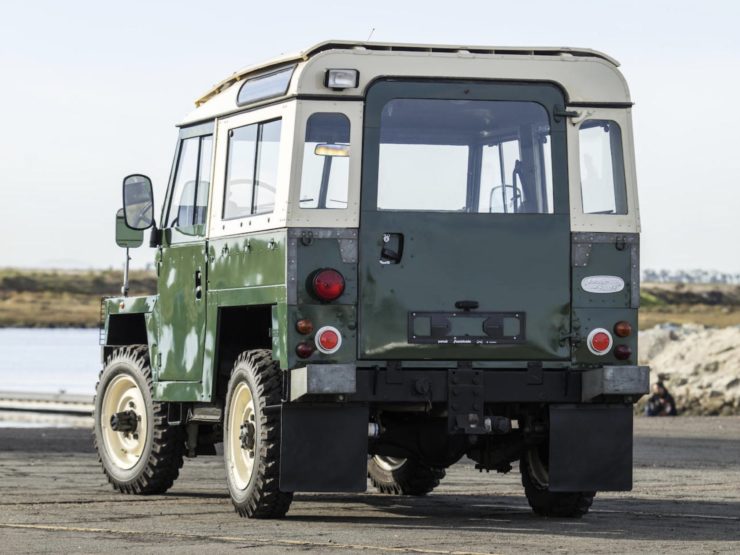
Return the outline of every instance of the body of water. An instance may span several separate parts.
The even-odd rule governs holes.
[[[47,329],[5,328],[0,330],[0,391],[52,393],[62,392],[77,394],[94,395],[95,387],[101,367],[101,353],[98,341],[99,333],[98,329]]]

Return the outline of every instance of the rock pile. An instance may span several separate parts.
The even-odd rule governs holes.
[[[639,338],[640,363],[651,366],[651,381],[662,380],[675,399],[680,414],[709,415],[740,415],[740,326],[713,328],[691,324],[681,325],[666,324],[641,332]],[[641,400],[641,407],[646,402],[647,396]]]

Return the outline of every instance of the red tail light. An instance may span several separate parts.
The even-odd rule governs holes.
[[[611,334],[605,328],[596,328],[590,332],[587,338],[587,346],[591,353],[601,356],[606,354],[611,349],[613,342]]]
[[[310,357],[313,353],[315,349],[313,345],[307,342],[301,342],[296,347],[296,354],[301,358],[306,358]]]
[[[344,291],[345,287],[345,280],[341,273],[333,269],[322,269],[313,273],[309,280],[309,285],[308,289],[310,294],[319,300],[327,302],[332,301],[340,297]]]
[[[319,351],[325,354],[332,354],[340,349],[342,342],[342,337],[339,331],[335,328],[331,326],[325,326],[317,331],[315,339],[316,346]]]
[[[614,350],[614,356],[619,360],[626,360],[630,358],[632,354],[630,347],[626,345],[617,345]]]

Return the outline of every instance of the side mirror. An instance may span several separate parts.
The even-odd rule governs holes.
[[[125,223],[124,209],[119,209],[116,214],[116,231],[115,233],[116,243],[119,247],[126,248],[136,248],[142,245],[143,241],[143,230],[139,230],[133,229]]]
[[[153,193],[151,180],[146,176],[138,174],[132,174],[123,179],[123,208],[125,225],[133,230],[137,230],[142,231],[148,229],[154,225],[153,204]]]

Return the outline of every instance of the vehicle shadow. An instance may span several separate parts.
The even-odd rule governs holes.
[[[740,541],[740,501],[720,502],[668,499],[640,499],[629,497],[596,499],[591,511],[581,519],[547,518],[534,515],[523,497],[513,496],[456,495],[436,493],[422,498],[369,495],[327,495],[295,496],[294,509],[286,515],[288,521],[345,524],[364,524],[395,529],[428,529],[484,532],[489,531],[504,534],[540,533],[589,538],[643,540],[726,541]],[[322,504],[346,506],[337,512],[323,511],[318,514],[300,514],[300,501]],[[367,509],[378,511],[369,515]],[[356,507],[348,511],[346,505]]]

